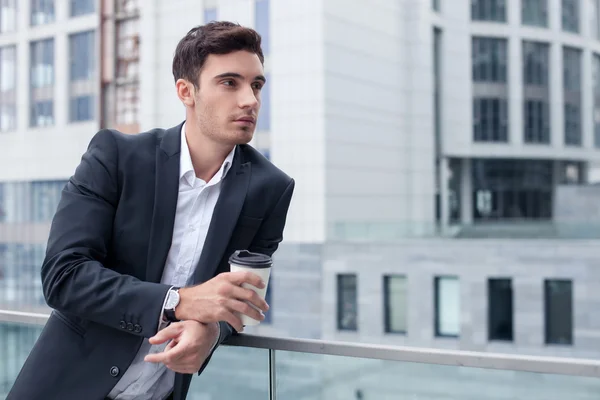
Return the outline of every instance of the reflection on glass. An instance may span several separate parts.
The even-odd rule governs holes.
[[[357,296],[357,276],[354,274],[345,274],[341,275],[338,275],[337,283],[338,303],[337,317],[338,323],[337,325],[339,330],[345,330],[356,331],[358,327],[357,315],[358,311]]]
[[[459,279],[456,277],[447,276],[445,277],[435,277],[435,330],[436,336],[447,336],[456,337],[460,335],[460,290]]]
[[[465,400],[469,399],[486,400],[531,399],[556,400],[594,400],[600,391],[600,379],[510,371],[414,363],[277,351],[276,356],[276,382],[277,398],[288,400],[409,400]]]
[[[231,399],[264,400],[269,398],[269,350],[238,347],[221,346],[216,351],[207,367],[199,377],[193,377],[187,399],[216,399]]]

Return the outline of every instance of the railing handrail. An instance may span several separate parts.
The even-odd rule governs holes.
[[[558,357],[519,355],[482,352],[401,346],[388,346],[360,343],[341,342],[307,339],[272,337],[248,334],[234,335],[226,344],[232,346],[327,355],[418,363],[477,368],[577,376],[583,376],[600,378],[600,360]],[[0,321],[39,325],[44,324],[50,314],[17,311],[0,309]]]

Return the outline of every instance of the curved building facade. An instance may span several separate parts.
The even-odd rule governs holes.
[[[435,112],[438,147],[438,186],[441,192],[440,219],[449,224],[467,225],[485,221],[528,220],[557,220],[556,190],[560,185],[588,183],[591,168],[600,157],[600,51],[599,4],[598,0],[479,0],[444,3],[433,1],[434,56],[436,91]],[[441,185],[446,178],[449,184]]]

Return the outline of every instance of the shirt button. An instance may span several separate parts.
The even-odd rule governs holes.
[[[141,326],[139,324],[135,324],[134,328],[134,332],[136,333],[140,333],[142,330]]]
[[[126,329],[127,325],[125,321],[120,321],[120,328],[125,329]]]
[[[116,377],[118,376],[120,371],[118,367],[114,366],[110,368],[110,375],[114,377]]]
[[[127,330],[132,331],[133,331],[134,327],[132,323],[128,323],[127,326]]]

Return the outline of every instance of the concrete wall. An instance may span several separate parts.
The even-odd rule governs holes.
[[[600,257],[597,250],[599,241],[535,240],[419,240],[385,244],[328,244],[323,252],[322,302],[323,328],[323,339],[483,351],[582,357],[600,357],[600,319],[593,316],[600,305],[600,296],[597,289],[600,284]],[[573,280],[573,346],[549,346],[544,344],[544,282],[545,278]],[[513,278],[514,343],[487,342],[487,278]],[[456,275],[460,278],[461,334],[459,339],[436,338],[434,334],[434,277],[438,275]],[[383,274],[405,274],[408,280],[408,335],[384,334],[383,287]],[[336,328],[336,277],[338,273],[358,273],[358,306],[359,332],[338,332]]]

